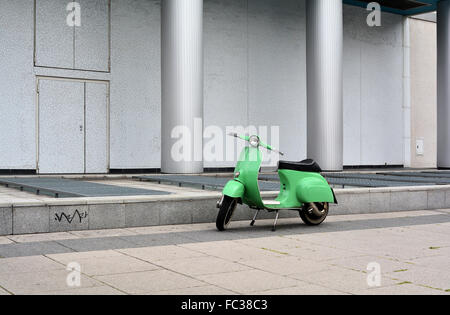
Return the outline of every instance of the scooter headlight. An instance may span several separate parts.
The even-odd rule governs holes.
[[[250,145],[253,147],[257,148],[259,146],[260,142],[260,141],[259,137],[255,136],[251,136],[249,140]]]

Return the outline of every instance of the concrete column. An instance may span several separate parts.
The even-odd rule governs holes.
[[[316,160],[324,170],[338,171],[343,169],[343,7],[342,0],[306,0],[307,31],[307,80],[308,114],[308,157]]]
[[[203,40],[203,0],[162,0],[162,47],[162,164],[162,173],[203,173]]]
[[[437,50],[438,54],[437,59],[438,79],[437,86],[438,100],[437,121],[438,133],[437,137],[438,149],[437,147],[438,154],[437,163],[439,168],[450,168],[450,92],[449,88],[450,84],[450,0],[439,1],[437,15]]]

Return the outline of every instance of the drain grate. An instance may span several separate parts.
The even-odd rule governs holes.
[[[169,195],[169,192],[159,191],[127,187],[94,183],[83,181],[58,178],[45,178],[32,177],[28,178],[0,178],[0,184],[4,186],[34,193],[40,195],[46,195],[58,198],[83,197],[99,197],[122,196],[162,195]]]

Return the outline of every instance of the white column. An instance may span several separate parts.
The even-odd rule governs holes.
[[[162,173],[203,173],[203,39],[203,0],[162,0],[162,44],[162,148]]]
[[[343,7],[342,0],[306,0],[307,31],[307,59],[308,135],[308,157],[316,160],[324,170],[338,171],[343,169]]]
[[[450,83],[450,17],[450,1],[446,0],[447,1],[440,1],[438,5],[437,32],[437,46],[438,56],[437,58],[438,80],[437,84],[438,88],[438,120],[437,124],[438,130],[438,157],[437,159],[438,167],[443,168],[450,168],[450,93],[449,89]]]

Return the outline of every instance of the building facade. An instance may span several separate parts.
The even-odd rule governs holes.
[[[447,95],[441,96],[441,107],[437,106],[437,60],[436,23],[407,17],[392,10],[381,12],[381,26],[370,27],[366,22],[370,12],[363,6],[343,3],[337,0],[78,0],[79,8],[67,0],[0,0],[0,112],[3,120],[0,126],[0,171],[25,170],[42,174],[65,173],[107,173],[111,171],[161,169],[166,172],[193,173],[208,168],[230,168],[236,159],[199,160],[187,163],[170,161],[169,152],[174,143],[172,131],[175,126],[185,123],[194,129],[194,118],[200,119],[201,133],[197,144],[204,148],[203,131],[212,125],[225,131],[236,126],[279,127],[279,139],[276,144],[290,161],[313,157],[325,164],[324,169],[340,169],[344,166],[400,165],[418,167],[437,167],[438,143],[443,148],[439,166],[450,167],[447,154]],[[441,130],[437,131],[437,111],[441,108]],[[225,137],[223,151],[227,150]]]

